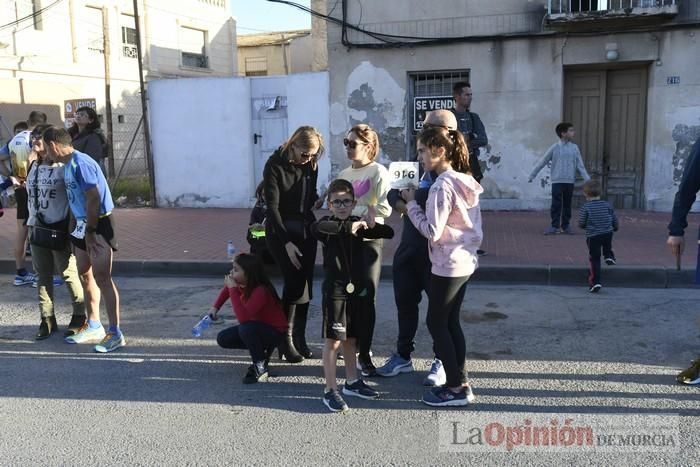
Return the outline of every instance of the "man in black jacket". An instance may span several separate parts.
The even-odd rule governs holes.
[[[479,154],[480,148],[488,145],[488,139],[484,125],[477,113],[470,111],[472,100],[472,89],[470,83],[466,82],[458,82],[453,87],[453,96],[455,103],[455,107],[453,112],[457,120],[457,124],[460,131],[463,134],[469,150],[469,163],[472,175],[480,184],[483,176],[479,160]],[[478,248],[477,253],[480,257],[487,253],[483,250]]]
[[[667,242],[674,257],[680,258],[684,249],[684,230],[688,226],[687,215],[696,199],[697,193],[700,189],[700,137],[695,143],[686,162],[683,176],[677,193],[674,202],[671,221],[668,226],[669,234]],[[693,385],[700,385],[700,357],[693,362],[689,368],[681,372],[677,377],[678,383]],[[700,283],[700,262],[696,267],[696,283]]]

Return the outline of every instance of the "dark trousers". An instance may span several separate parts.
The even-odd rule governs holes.
[[[425,247],[404,244],[400,244],[395,253],[392,266],[393,272],[393,286],[398,318],[398,328],[397,353],[406,359],[410,359],[411,354],[415,348],[414,341],[419,321],[419,304],[422,298],[422,291],[428,293],[431,266],[426,242]]]
[[[590,286],[601,283],[601,249],[604,258],[610,258],[615,259],[614,253],[612,250],[612,242],[613,232],[587,237],[586,241],[589,249],[589,275],[588,280]]]
[[[376,319],[376,294],[378,289],[381,272],[383,241],[382,239],[371,240],[363,241],[362,252],[364,256],[364,262],[366,269],[365,277],[368,277],[367,286],[367,296],[365,313],[362,314],[364,318],[361,324],[362,330],[358,336],[357,345],[360,357],[369,358],[372,342]]]
[[[298,258],[302,265],[302,269],[297,269],[291,262],[281,239],[268,228],[266,231],[266,243],[270,253],[279,266],[283,277],[284,282],[282,296],[282,302],[285,307],[294,304],[304,304],[309,302],[312,297],[312,293],[313,275],[317,250],[317,240],[309,235],[304,239],[293,240],[293,242],[301,252],[302,256]]]
[[[245,349],[249,351],[254,363],[265,361],[274,348],[278,346],[281,342],[283,337],[283,333],[266,323],[252,321],[248,321],[239,325],[230,327],[219,332],[217,336],[217,342],[220,347],[230,349]]]
[[[460,309],[464,298],[469,277],[442,277],[431,274],[428,314],[426,322],[433,340],[433,344],[436,355],[442,362],[447,378],[447,387],[458,387],[467,382],[467,374],[465,366],[466,360],[466,344],[460,321]]]
[[[552,190],[551,215],[551,226],[556,229],[560,228],[565,229],[569,227],[571,216],[571,209],[574,187],[574,183],[552,183]]]

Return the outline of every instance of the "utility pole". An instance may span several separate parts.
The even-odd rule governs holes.
[[[107,156],[108,162],[108,173],[109,177],[113,178],[115,174],[114,165],[113,138],[112,104],[111,101],[111,87],[110,64],[111,59],[110,38],[110,34],[107,8],[102,8],[103,35],[104,70],[105,76],[105,112],[106,136],[108,144],[108,152]]]
[[[147,98],[146,89],[143,72],[143,61],[139,14],[138,5],[138,0],[133,0],[133,6],[136,35],[136,43],[140,85],[142,108],[142,115],[144,131],[146,156],[148,165],[150,191],[151,199],[151,205],[157,208],[157,203],[155,185],[155,180],[153,156],[151,151],[150,128],[147,107]]]

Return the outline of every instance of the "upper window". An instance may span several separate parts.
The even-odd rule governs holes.
[[[130,58],[137,58],[137,40],[134,16],[122,14],[121,17],[121,26],[122,52],[123,56]]]
[[[33,28],[36,30],[43,30],[41,8],[42,10],[41,0],[15,0],[16,10],[16,15],[18,20],[24,18],[32,17],[31,21],[33,22]],[[21,24],[31,24],[28,22],[24,22]]]
[[[104,53],[103,19],[103,13],[101,8],[97,8],[88,6],[84,10],[84,21],[82,26],[85,32],[87,41],[87,46],[88,50],[100,54]]]
[[[201,30],[187,27],[180,27],[180,43],[182,58],[182,66],[200,68],[209,68],[208,61],[206,54],[206,32]]]
[[[267,76],[267,61],[266,57],[246,57],[245,60],[245,76]]]

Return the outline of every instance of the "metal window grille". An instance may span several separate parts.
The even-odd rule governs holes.
[[[246,57],[245,60],[245,72],[246,76],[263,76],[267,75],[267,57]]]
[[[407,106],[408,111],[407,126],[407,141],[406,156],[407,160],[412,160],[415,150],[415,132],[413,131],[413,124],[415,117],[414,98],[419,97],[451,97],[453,93],[452,89],[455,84],[461,81],[469,82],[470,74],[469,69],[463,69],[459,70],[453,70],[409,73],[409,90],[408,94],[409,102]]]

